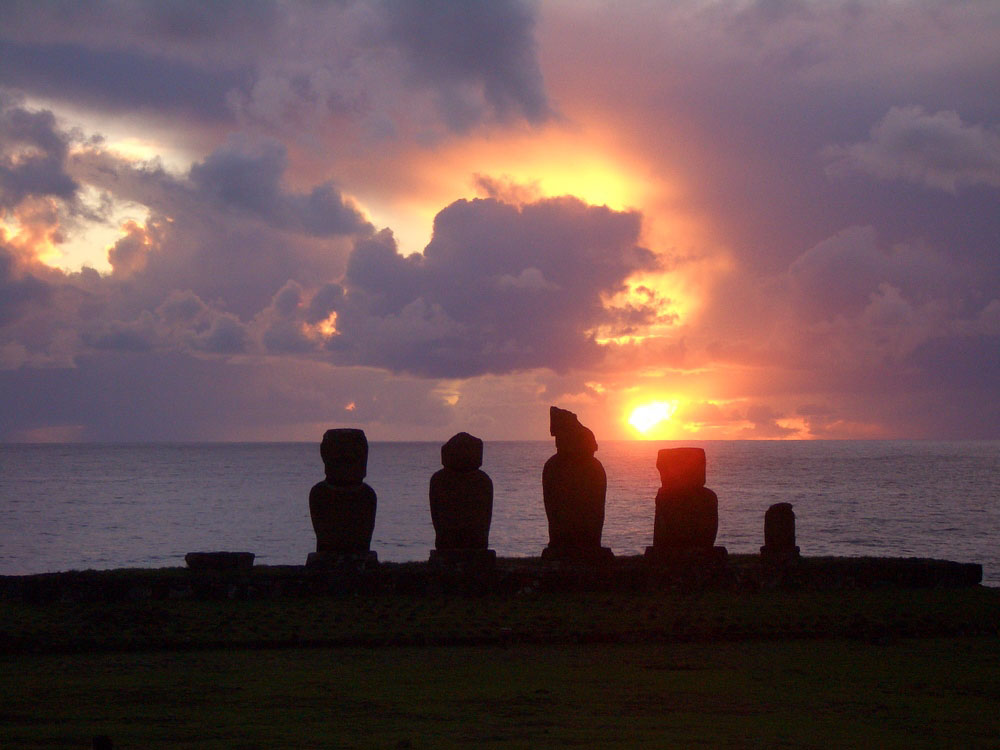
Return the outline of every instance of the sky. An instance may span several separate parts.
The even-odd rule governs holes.
[[[374,440],[443,440],[462,430],[489,440],[548,439],[548,406],[570,409],[601,439],[1000,439],[1000,4],[990,0],[745,0],[474,2],[388,0],[199,2],[183,0],[0,0],[0,441],[312,441],[331,427],[360,427]]]

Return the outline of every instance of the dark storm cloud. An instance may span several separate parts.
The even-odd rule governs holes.
[[[449,0],[432,0],[418,3],[384,2],[390,39],[400,47],[411,64],[415,78],[426,84],[446,84],[442,89],[441,102],[450,124],[457,130],[463,130],[482,118],[482,114],[462,98],[460,89],[451,89],[448,85],[481,87],[484,101],[502,120],[518,115],[535,124],[547,119],[552,113],[545,94],[533,40],[534,6],[519,0],[505,0],[487,3],[456,3]]]
[[[64,171],[69,139],[57,127],[54,115],[48,110],[30,110],[18,105],[14,98],[0,90],[0,209],[13,207],[29,196],[53,196],[68,200],[74,196],[79,185]]]
[[[399,3],[365,0],[333,3],[281,2],[223,3],[133,1],[110,3],[6,3],[0,33],[0,85],[102,111],[138,113],[147,116],[230,123],[236,118],[278,130],[315,125],[330,115],[361,119],[372,132],[397,133],[402,111],[424,109],[424,99],[446,130],[464,131],[484,121],[505,121],[521,118],[537,124],[550,114],[535,50],[533,7],[521,2],[461,3]],[[418,127],[433,130],[430,120]]]
[[[182,113],[186,116],[212,120],[232,119],[225,100],[226,93],[251,79],[252,73],[247,69],[213,69],[127,50],[99,50],[77,45],[57,44],[24,44],[8,39],[0,39],[0,83],[37,95],[119,112],[139,110]]]
[[[872,128],[870,140],[846,146],[830,147],[824,153],[832,161],[827,169],[832,174],[843,174],[852,170],[867,173],[882,179],[900,179],[954,193],[961,187],[978,184],[1000,187],[1000,130],[965,124],[955,111],[927,112],[920,106],[894,107]]]
[[[13,323],[31,304],[45,302],[52,293],[49,285],[30,273],[17,271],[13,255],[0,244],[0,327]]]
[[[286,148],[277,141],[267,140],[254,144],[238,137],[231,137],[225,144],[190,169],[190,178],[199,191],[223,206],[245,210],[266,220],[274,226],[321,236],[369,231],[371,227],[354,207],[347,204],[331,181],[315,186],[309,193],[297,194],[284,191],[280,183],[288,165]]]
[[[655,255],[637,244],[642,217],[635,213],[590,206],[574,198],[546,199],[519,207],[492,200],[457,201],[440,212],[435,219],[433,238],[422,255],[400,256],[391,234],[384,232],[355,246],[344,279],[345,299],[333,302],[340,334],[334,341],[338,351],[346,351],[359,362],[407,372],[454,377],[546,367],[559,371],[595,363],[602,355],[592,331],[596,327],[617,322],[615,311],[606,309],[602,301],[620,291],[629,274],[656,267]]]

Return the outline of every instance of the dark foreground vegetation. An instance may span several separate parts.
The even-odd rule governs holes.
[[[233,599],[4,600],[0,606],[0,748],[89,748],[91,736],[107,734],[118,748],[553,747],[996,747],[1000,694],[1000,589],[980,587],[920,588],[882,587],[815,590],[798,588],[546,591],[528,587],[513,593],[472,596],[449,593],[384,593]]]

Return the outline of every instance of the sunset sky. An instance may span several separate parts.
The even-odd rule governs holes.
[[[461,429],[487,439],[548,439],[548,405],[574,410],[599,438],[1000,438],[1000,2],[978,1],[857,0],[452,2],[343,2],[0,1],[0,441],[315,440],[329,427],[358,426],[374,440],[443,440]]]

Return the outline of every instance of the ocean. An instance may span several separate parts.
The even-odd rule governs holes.
[[[230,550],[255,552],[257,564],[302,564],[315,543],[306,500],[311,486],[324,477],[317,442],[266,444],[0,444],[0,575],[25,574],[68,570],[178,566],[188,551]],[[717,542],[733,553],[757,553],[763,542],[763,514],[771,503],[792,502],[797,518],[797,541],[804,555],[931,557],[984,564],[984,583],[1000,586],[1000,441],[758,441],[606,442],[597,453],[609,476],[603,543],[621,555],[641,553],[652,541],[654,500],[660,481],[654,465],[658,449],[684,444],[704,446],[708,460],[708,486],[718,493],[720,522]],[[371,443],[367,481],[378,494],[378,511],[372,546],[382,561],[426,560],[434,542],[427,496],[430,475],[440,468],[440,443]],[[493,479],[495,495],[490,545],[501,556],[538,556],[548,540],[541,490],[541,467],[554,450],[552,441],[486,443],[483,468]]]

